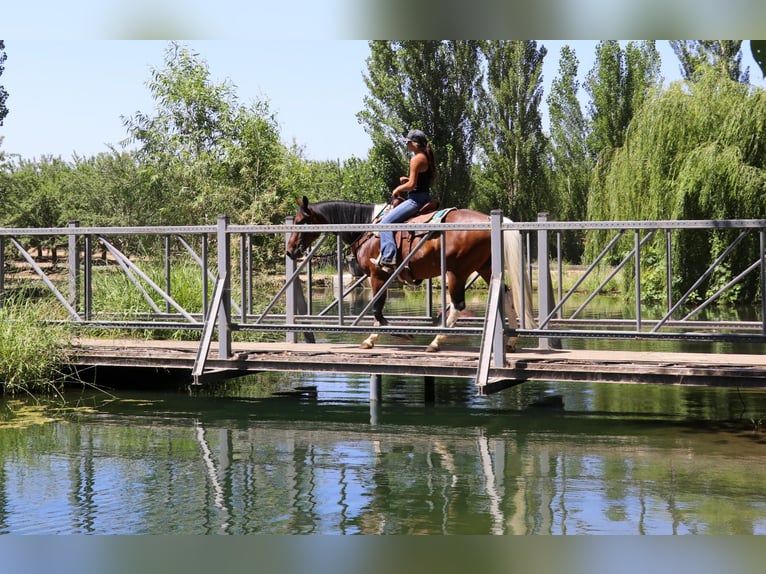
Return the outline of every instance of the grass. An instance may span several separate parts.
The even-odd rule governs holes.
[[[48,311],[48,305],[28,300],[5,300],[0,311],[0,385],[4,394],[13,395],[20,393],[33,394],[60,394],[56,381],[62,380],[64,375],[63,371],[68,361],[68,349],[71,338],[71,330],[67,325],[44,323],[44,320],[52,315]]]

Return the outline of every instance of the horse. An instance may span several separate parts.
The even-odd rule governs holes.
[[[489,284],[491,277],[491,230],[474,230],[449,230],[445,232],[445,275],[450,304],[446,327],[454,327],[465,306],[466,282],[476,272]],[[295,202],[300,206],[294,218],[294,225],[371,224],[386,206],[340,200],[312,203],[305,197]],[[504,268],[511,285],[506,285],[503,301],[506,316],[511,327],[518,328],[517,318],[522,307],[521,292],[525,295],[525,325],[535,325],[535,319],[532,312],[531,282],[525,269],[522,290],[519,269],[521,236],[518,230],[504,231]],[[441,275],[441,240],[438,233],[428,239],[413,253],[414,237],[407,238],[405,230],[403,240],[397,231],[398,263],[411,254],[407,267],[397,270],[399,280],[414,283]],[[390,274],[378,268],[373,260],[380,255],[380,241],[376,231],[341,232],[341,241],[352,248],[359,270],[370,279],[373,298],[389,279]],[[292,233],[287,244],[286,255],[295,260],[304,256],[321,233],[296,231]],[[487,214],[467,209],[447,209],[441,223],[488,223],[490,218]],[[386,294],[382,293],[373,306],[374,326],[383,326],[388,324],[383,314]],[[428,345],[426,351],[435,352],[440,350],[447,336],[438,334]],[[363,349],[373,349],[379,335],[373,332],[360,344]],[[518,337],[509,337],[507,349],[514,352]],[[416,216],[410,223],[420,220]]]

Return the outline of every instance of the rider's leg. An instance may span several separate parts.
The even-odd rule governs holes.
[[[381,219],[380,223],[386,224],[393,223],[399,223],[405,221],[417,213],[419,207],[417,203],[411,199],[407,199],[391,210]],[[379,261],[384,264],[393,265],[396,259],[396,248],[393,231],[380,231],[381,255]]]

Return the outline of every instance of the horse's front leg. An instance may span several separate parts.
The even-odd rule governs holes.
[[[383,309],[387,295],[384,293],[373,306],[374,322],[374,327],[389,325],[383,314]],[[366,349],[372,349],[375,345],[379,336],[379,333],[372,332],[361,344],[361,348]],[[373,298],[377,291],[373,280]]]

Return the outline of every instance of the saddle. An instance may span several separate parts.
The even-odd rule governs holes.
[[[407,220],[406,223],[425,223],[429,222],[438,223],[442,222],[448,213],[456,209],[455,207],[438,210],[439,203],[436,200],[428,203],[413,217]],[[429,231],[425,229],[416,231],[397,231],[394,236],[397,249],[397,261],[400,262],[409,254],[415,243],[415,239],[426,235]],[[408,265],[400,274],[399,279],[404,282],[414,284],[418,284],[422,281],[413,278]]]

